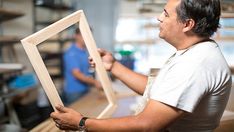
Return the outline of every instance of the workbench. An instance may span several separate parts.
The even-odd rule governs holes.
[[[107,105],[108,103],[106,98],[104,92],[96,89],[95,88],[91,88],[90,92],[86,95],[84,96],[80,99],[69,106],[68,107],[72,108],[77,111],[78,111],[83,115],[89,117],[97,117]],[[130,105],[134,103],[135,103],[135,98],[137,95],[136,93],[130,90],[125,86],[119,82],[118,81],[112,84],[115,91],[116,97],[117,95],[118,106],[112,117],[119,117],[133,114],[133,113],[130,109]],[[47,120],[43,122],[29,131],[33,132],[60,132],[60,131],[55,125],[54,121],[51,119],[47,119]]]

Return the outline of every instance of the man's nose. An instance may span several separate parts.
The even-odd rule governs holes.
[[[163,13],[161,13],[157,18],[158,21],[161,22],[163,21]]]

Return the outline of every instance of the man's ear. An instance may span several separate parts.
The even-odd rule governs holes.
[[[195,25],[195,21],[192,19],[187,19],[185,23],[184,24],[183,32],[187,32],[192,30],[192,29]]]

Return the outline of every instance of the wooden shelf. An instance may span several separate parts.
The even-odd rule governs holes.
[[[116,41],[116,43],[123,44],[155,44],[157,40],[158,39],[146,39],[144,40],[130,40],[120,41]]]
[[[2,8],[0,8],[0,22],[2,22],[17,18],[23,16],[24,14],[19,12],[6,10]]]
[[[234,39],[234,37],[232,36],[219,36],[212,38],[215,40],[230,41],[233,41]]]
[[[12,74],[16,73],[17,74],[21,72],[24,68],[24,66],[22,64],[18,63],[4,63],[0,64],[0,75],[5,74]]]
[[[63,4],[56,4],[52,5],[44,4],[37,4],[34,6],[41,7],[53,10],[64,10],[62,11],[71,10],[74,8],[65,5]]]
[[[41,43],[44,43],[38,47],[41,55],[46,66],[52,79],[55,79],[63,77],[62,75],[63,67],[62,62],[63,48],[63,44],[65,44],[68,42],[73,41],[73,38],[68,37],[64,36],[64,32],[65,30],[67,34],[67,29],[66,29],[55,36]],[[34,0],[33,7],[33,13],[35,16],[33,22],[34,20],[34,32],[35,32],[44,27],[52,24],[57,21],[56,19],[50,20],[49,19],[43,20],[38,19],[39,12],[36,11],[39,9],[46,10],[53,13],[59,14],[62,13],[66,13],[73,10],[73,8],[69,5],[65,4],[63,0],[57,1],[56,2],[52,0]],[[62,14],[57,19],[62,19],[60,18],[64,17]],[[49,47],[51,48],[47,48],[47,46]]]
[[[221,18],[234,18],[234,13],[222,12],[221,14]]]
[[[7,45],[11,44],[20,43],[20,38],[13,36],[0,36],[0,46]]]
[[[42,51],[41,53],[43,57],[43,60],[51,77],[51,78],[55,79],[58,78],[62,78],[63,76],[61,68],[62,64],[61,65],[62,61],[62,52],[50,52]]]
[[[74,38],[70,38],[62,39],[64,38],[60,38],[58,39],[49,39],[44,41],[43,43],[63,43],[70,42],[74,41]]]
[[[38,21],[34,24],[38,25],[47,26],[52,24],[57,21],[59,20],[55,20],[53,21]]]
[[[145,29],[154,29],[159,28],[159,24],[155,24],[150,23],[146,24],[143,26]]]
[[[1,85],[6,83],[7,80],[12,77],[17,75],[21,74],[23,69],[24,69],[24,66],[22,64],[12,63],[2,63],[0,66],[0,77],[1,75],[0,83]],[[1,99],[2,98],[3,98],[2,88],[1,90],[0,88],[0,101]]]

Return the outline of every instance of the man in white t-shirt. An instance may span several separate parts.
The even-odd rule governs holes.
[[[229,95],[232,83],[230,70],[217,44],[209,38],[217,31],[219,26],[220,10],[220,0],[168,0],[163,12],[158,19],[160,23],[160,31],[159,36],[177,49],[176,53],[170,57],[166,64],[162,68],[158,74],[151,87],[146,88],[147,80],[147,76],[133,72],[116,61],[110,53],[103,50],[99,51],[104,63],[105,68],[127,85],[129,88],[146,97],[145,104],[141,104],[144,108],[136,115],[119,118],[101,119],[87,118],[74,110],[60,106],[57,107],[58,111],[51,114],[58,128],[65,129],[95,131],[127,131],[131,132],[140,131],[168,131],[172,132],[176,131],[181,132],[209,132],[214,130],[219,124],[220,119],[224,111]],[[92,67],[95,63],[90,59]]]

